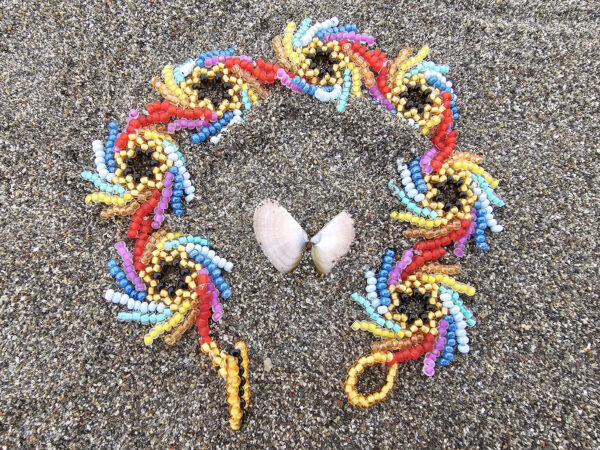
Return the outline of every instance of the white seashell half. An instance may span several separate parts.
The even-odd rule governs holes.
[[[279,272],[286,273],[291,272],[298,264],[301,258],[302,251],[308,241],[308,236],[288,211],[273,200],[264,200],[256,209],[254,213],[253,225],[256,238],[259,243],[264,254]]]
[[[312,245],[311,252],[314,263],[317,269],[321,274],[328,274],[335,265],[349,250],[352,242],[355,236],[354,222],[348,212],[344,211],[336,216],[317,233],[311,240]]]

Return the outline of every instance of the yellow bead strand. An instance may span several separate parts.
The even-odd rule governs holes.
[[[376,323],[367,321],[355,321],[352,325],[352,329],[356,331],[361,330],[367,331],[372,333],[373,335],[388,338],[392,338],[396,337],[400,338],[404,337],[404,332],[401,330],[396,333],[392,330],[378,326]]]

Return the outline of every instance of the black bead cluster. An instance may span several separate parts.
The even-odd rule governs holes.
[[[327,73],[332,77],[335,73],[333,65],[338,63],[337,58],[330,57],[333,51],[330,47],[325,51],[320,47],[316,47],[316,54],[308,54],[307,56],[311,61],[309,69],[313,70],[319,68],[318,78],[323,78]]]
[[[429,320],[428,312],[433,311],[436,307],[429,303],[431,296],[429,293],[421,294],[415,291],[411,297],[406,293],[400,294],[401,304],[396,308],[396,312],[407,315],[407,325],[410,325],[420,318],[424,322]],[[424,306],[422,311],[418,314],[408,309],[408,302],[422,302]]]
[[[198,99],[202,100],[206,99],[210,89],[209,86],[215,83],[221,87],[221,91],[215,88],[212,92],[213,95],[209,99],[216,109],[223,100],[231,100],[232,96],[227,91],[232,88],[231,83],[227,82],[223,83],[223,73],[218,73],[211,79],[205,74],[200,74],[200,83],[192,83],[192,89],[198,91]]]
[[[163,260],[160,263],[161,270],[153,273],[152,278],[159,281],[155,288],[158,293],[165,288],[171,299],[175,298],[177,288],[178,289],[187,289],[188,285],[185,281],[186,276],[190,275],[190,270],[186,268],[179,268],[180,261],[179,258],[174,258],[170,264]],[[172,286],[167,286],[168,280],[177,269],[180,277],[176,284],[176,287]]]
[[[444,202],[443,210],[447,212],[454,206],[460,209],[462,209],[464,205],[462,201],[463,199],[467,198],[467,192],[458,190],[464,185],[464,180],[461,178],[456,178],[452,176],[448,176],[446,182],[441,182],[434,185],[434,186],[438,191],[438,193],[432,200],[436,202]]]
[[[408,99],[404,107],[407,110],[411,110],[412,108],[416,108],[418,114],[422,114],[425,110],[425,105],[433,106],[433,101],[430,97],[431,93],[433,92],[431,88],[427,88],[424,90],[422,90],[423,86],[419,83],[416,83],[415,86],[407,85],[407,91],[405,91],[400,94],[400,98],[404,98]]]
[[[124,158],[123,161],[127,166],[123,172],[123,176],[133,175],[132,176],[134,183],[139,183],[143,176],[150,178],[154,176],[152,169],[159,166],[160,162],[154,159],[153,156],[154,150],[150,149],[143,151],[140,147],[136,147],[135,152],[135,156],[132,158]]]

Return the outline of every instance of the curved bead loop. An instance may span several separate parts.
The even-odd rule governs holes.
[[[393,354],[390,352],[376,352],[366,356],[360,357],[353,366],[348,369],[348,377],[344,385],[344,390],[348,397],[348,401],[352,404],[363,408],[367,408],[386,399],[393,387],[398,371],[398,363],[394,363],[390,365],[386,378],[386,382],[378,391],[365,395],[359,393],[356,388],[359,374],[362,374],[365,368],[378,364],[386,364],[393,360]]]

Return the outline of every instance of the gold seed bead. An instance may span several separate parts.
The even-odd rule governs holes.
[[[233,347],[241,351],[240,352],[242,360],[241,366],[244,368],[244,375],[246,382],[243,387],[244,393],[242,397],[246,403],[244,409],[247,410],[250,404],[250,391],[249,368],[249,361],[247,349],[245,342],[239,340]]]
[[[198,305],[198,301],[196,300],[191,303],[189,312],[186,314],[185,319],[178,324],[172,331],[170,334],[164,337],[164,342],[168,345],[172,346],[183,336],[185,332],[191,328],[195,323],[196,318],[199,312]]]
[[[393,350],[397,351],[407,349],[412,347],[421,343],[423,339],[423,335],[419,334],[409,338],[407,337],[400,339],[390,339],[382,341],[376,341],[371,343],[371,347],[374,352],[384,352]]]
[[[150,235],[144,249],[144,251],[140,260],[145,266],[149,263],[152,257],[152,254],[156,248],[157,243],[161,241],[167,234],[170,231],[166,227],[158,230]]]
[[[461,266],[457,264],[455,265],[446,265],[436,262],[430,262],[423,265],[419,270],[424,273],[440,273],[448,275],[455,275],[460,272]]]
[[[252,89],[260,98],[265,98],[270,94],[267,90],[263,88],[257,79],[248,72],[240,68],[237,64],[232,67],[232,71],[237,75],[241,77]]]
[[[226,360],[226,381],[227,401],[229,405],[230,425],[233,430],[239,430],[241,426],[242,412],[240,404],[239,390],[240,382],[239,371],[237,359],[232,356],[228,356]]]

